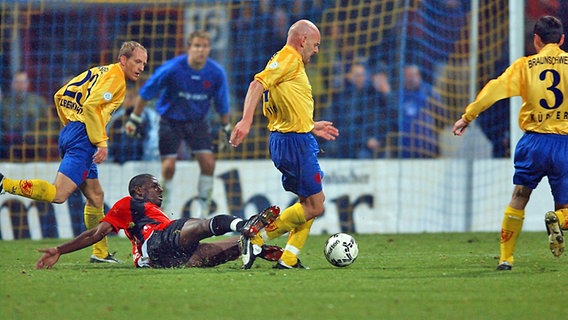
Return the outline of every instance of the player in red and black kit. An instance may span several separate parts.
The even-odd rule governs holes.
[[[166,268],[171,267],[211,267],[239,258],[238,237],[229,237],[216,242],[200,243],[202,239],[231,232],[256,232],[275,219],[279,213],[279,208],[275,206],[270,207],[246,221],[234,216],[221,214],[208,219],[184,218],[172,220],[160,209],[163,189],[155,177],[149,174],[141,174],[132,178],[129,184],[129,195],[116,202],[96,228],[85,231],[74,239],[57,247],[38,250],[43,253],[36,265],[37,269],[50,268],[56,263],[61,255],[87,247],[98,241],[111,232],[123,230],[132,243],[134,264],[138,267]],[[264,246],[261,257],[271,261],[277,261],[282,253],[282,248],[275,246]]]

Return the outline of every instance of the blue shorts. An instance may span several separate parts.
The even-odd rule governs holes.
[[[69,122],[61,131],[59,136],[58,147],[60,155],[62,159],[58,171],[70,178],[78,187],[87,179],[98,179],[98,174],[97,167],[93,160],[93,156],[98,148],[90,142],[86,130],[85,124],[78,122]]]
[[[516,147],[514,161],[515,170],[513,181],[514,185],[521,185],[533,189],[535,189],[543,177],[547,175],[553,197],[556,204],[568,204],[568,135],[547,134],[535,133],[525,133],[519,141]]]
[[[307,197],[318,193],[322,191],[322,183],[323,173],[319,165],[317,157],[319,150],[318,144],[312,133],[289,133],[271,132],[269,140],[269,147],[270,155],[275,166],[282,174],[282,184],[285,190],[292,192],[301,197]]]

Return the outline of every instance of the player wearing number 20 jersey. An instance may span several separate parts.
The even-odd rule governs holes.
[[[75,77],[71,80],[54,95],[55,105],[62,125],[65,126],[70,122],[79,122],[85,125],[90,142],[94,145],[103,147],[107,145],[107,137],[105,128],[110,119],[113,112],[120,107],[124,99],[126,88],[125,76],[121,67],[116,63],[106,66],[101,66],[92,68]]]
[[[63,204],[78,187],[86,198],[84,210],[85,226],[89,229],[96,227],[104,216],[104,195],[98,177],[97,165],[105,161],[108,151],[105,128],[113,113],[121,104],[125,96],[126,80],[137,81],[147,62],[147,51],[142,45],[134,41],[123,42],[119,51],[118,62],[114,64],[92,68],[73,78],[55,94],[54,99],[59,118],[63,126],[59,136],[58,147],[62,159],[54,182],[50,183],[41,179],[11,179],[0,174],[0,194],[3,191],[35,200]],[[92,262],[117,262],[108,251],[106,237],[93,246]]]
[[[531,194],[543,177],[547,177],[554,200],[554,210],[545,214],[545,221],[549,235],[550,249],[555,256],[560,256],[565,248],[561,228],[568,228],[568,69],[568,54],[560,48],[565,39],[562,24],[559,19],[551,16],[542,16],[536,23],[534,29],[534,45],[538,53],[531,56],[519,58],[496,79],[490,81],[480,92],[474,102],[467,106],[464,115],[454,124],[453,133],[461,136],[469,123],[498,100],[514,96],[521,96],[523,101],[518,118],[519,127],[525,132],[517,144],[514,159],[515,172],[513,178],[514,187],[513,196],[505,209],[502,223],[500,248],[501,252],[498,270],[511,270],[514,261],[513,255],[517,239],[521,231],[525,214],[525,209]]]

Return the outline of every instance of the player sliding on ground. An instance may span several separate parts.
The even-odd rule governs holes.
[[[231,232],[243,232],[249,235],[254,234],[271,222],[278,216],[280,209],[274,205],[247,220],[224,214],[217,215],[209,219],[185,218],[170,220],[160,207],[162,203],[163,189],[155,177],[149,174],[141,174],[132,178],[129,184],[129,195],[116,202],[96,228],[85,231],[74,239],[59,246],[51,248],[39,249],[43,254],[35,265],[37,269],[50,268],[54,266],[62,254],[73,252],[89,246],[99,241],[111,232],[123,230],[132,243],[134,266],[139,267],[166,268],[171,267],[212,267],[238,258],[240,254],[237,236],[213,242],[201,243],[201,240]],[[276,246],[264,245],[259,252],[259,257],[271,261],[277,261],[282,255],[282,248]]]

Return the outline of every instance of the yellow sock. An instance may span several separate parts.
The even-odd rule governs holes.
[[[502,223],[501,237],[500,248],[501,253],[500,256],[500,263],[506,261],[513,265],[514,260],[513,256],[515,247],[516,245],[517,239],[521,231],[525,214],[525,211],[512,208],[509,206],[507,206],[504,213],[504,217]]]
[[[10,179],[5,177],[2,183],[3,189],[8,193],[21,196],[35,200],[41,201],[52,202],[55,197],[56,191],[56,187],[52,184],[44,180],[37,179],[27,180],[20,180]]]
[[[305,214],[303,208],[299,202],[285,209],[276,220],[265,228],[266,233],[265,234],[268,239],[269,240],[277,238],[303,224],[306,222]]]
[[[568,218],[568,209],[564,208],[566,209],[560,209],[555,211],[556,215],[557,215],[558,221],[560,225],[561,229],[568,229],[568,224],[567,226]]]
[[[289,266],[295,265],[298,261],[298,256],[300,252],[304,246],[308,237],[311,227],[315,219],[312,219],[290,231],[289,237],[283,253],[280,259],[283,263]]]
[[[256,234],[253,238],[251,238],[250,242],[256,245],[261,246],[264,244],[264,240],[262,238],[260,234]]]
[[[84,220],[86,228],[89,229],[96,228],[100,222],[104,217],[104,208],[97,208],[89,206],[85,206],[84,211]],[[108,249],[107,236],[100,241],[93,245],[93,254],[100,258],[106,258],[108,255]]]

